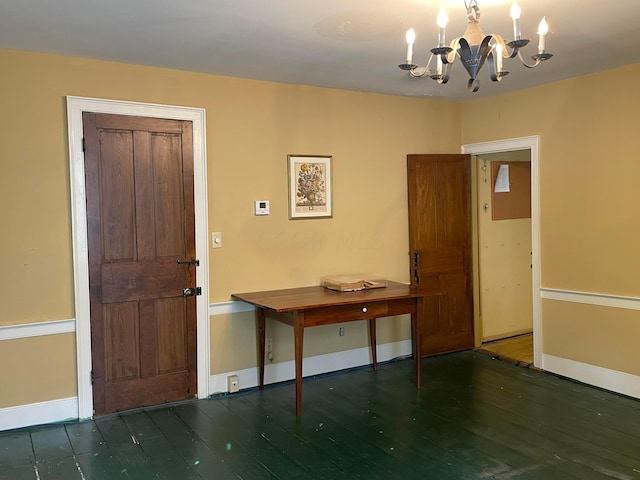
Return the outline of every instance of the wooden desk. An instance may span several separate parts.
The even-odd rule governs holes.
[[[416,385],[419,389],[421,385],[420,329],[423,313],[422,303],[424,294],[415,287],[390,281],[386,288],[365,290],[354,292],[337,292],[318,286],[259,292],[232,294],[234,298],[256,306],[256,313],[259,371],[259,388],[264,389],[265,339],[265,316],[290,325],[294,328],[296,415],[301,416],[303,343],[304,328],[309,327],[361,320],[368,320],[370,341],[374,369],[377,369],[376,336],[376,318],[406,314],[411,314],[412,349],[416,364]]]

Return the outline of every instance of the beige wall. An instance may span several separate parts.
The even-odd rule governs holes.
[[[456,103],[253,81],[171,70],[5,50],[0,50],[3,73],[0,77],[0,129],[3,133],[0,190],[2,273],[0,277],[0,326],[74,318],[68,153],[65,96],[69,95],[206,108],[207,120],[209,230],[223,232],[223,248],[210,251],[211,266],[210,277],[211,302],[228,301],[232,292],[316,284],[322,275],[370,271],[398,281],[408,281],[406,179],[406,154],[415,153],[459,152],[461,107]],[[334,156],[334,219],[288,221],[286,154],[318,154]],[[233,315],[212,317],[212,373],[256,365],[253,322],[241,313],[237,322]],[[356,323],[342,340],[331,328],[306,335],[309,352],[366,344],[365,329]],[[402,317],[382,327],[380,342],[408,338],[407,320]],[[274,336],[275,362],[289,356],[287,329],[278,329]],[[7,374],[0,376],[0,384],[19,392],[33,375],[17,377]],[[254,200],[271,200],[271,216],[253,216]],[[16,363],[31,354],[33,340],[25,339],[15,354]],[[75,391],[75,369],[61,380],[63,391]],[[42,395],[23,394],[19,402],[42,401]],[[44,395],[50,399],[59,398],[60,393],[52,390]],[[41,353],[59,354],[58,349],[46,347]]]
[[[66,398],[77,396],[76,379],[76,362],[75,335],[71,333],[0,341],[0,408]]]
[[[638,199],[638,181],[640,174],[637,147],[638,127],[637,114],[640,104],[637,80],[640,74],[640,63],[619,69],[564,81],[520,92],[463,104],[462,139],[464,144],[534,135],[540,135],[540,208],[541,288],[635,297],[640,297],[640,221],[640,203]],[[620,309],[589,306],[554,305],[558,300],[546,300],[542,306],[543,353],[631,373],[638,373],[637,366],[640,362],[640,350],[621,338],[640,338],[640,317],[632,311],[619,321]]]

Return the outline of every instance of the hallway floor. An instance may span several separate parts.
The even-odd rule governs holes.
[[[0,480],[59,480],[170,479],[182,480],[267,479],[394,479],[403,480],[518,479],[640,480],[640,401],[593,388],[543,372],[520,368],[477,352],[469,351],[423,359],[423,389],[415,389],[413,360],[401,360],[381,365],[376,373],[370,367],[308,379],[304,382],[302,418],[294,417],[294,385],[290,383],[215,398],[129,412],[99,418],[94,421],[43,426],[0,433]]]
[[[516,364],[520,366],[529,366],[533,364],[533,334],[529,333],[508,338],[485,343],[478,350],[501,360],[508,361]]]

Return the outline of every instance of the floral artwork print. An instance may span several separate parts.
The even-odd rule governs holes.
[[[333,214],[332,187],[332,156],[292,155],[288,155],[288,191],[289,219],[316,218],[332,218]]]
[[[295,203],[297,207],[326,206],[326,180],[325,165],[320,163],[302,163],[297,165],[297,175],[296,196]]]

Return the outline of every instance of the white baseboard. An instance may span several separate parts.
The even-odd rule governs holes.
[[[574,379],[584,383],[629,396],[631,397],[640,398],[640,376],[596,366],[546,354],[543,354],[543,369],[550,372]]]
[[[310,376],[367,365],[371,363],[370,351],[369,346],[345,351],[308,357],[303,359],[303,376]],[[210,394],[215,394],[227,392],[227,376],[232,375],[238,375],[240,388],[245,389],[258,386],[258,367],[212,375],[209,382]],[[271,384],[295,379],[295,369],[294,360],[265,365],[265,384]],[[377,352],[378,362],[384,362],[399,357],[410,355],[412,351],[410,339],[378,345]]]
[[[0,409],[0,431],[30,426],[78,419],[78,400],[76,396],[68,398],[5,408]]]

